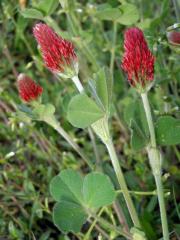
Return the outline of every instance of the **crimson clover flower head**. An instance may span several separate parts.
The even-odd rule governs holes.
[[[148,47],[148,46],[143,33],[139,28],[134,27],[126,30],[124,36],[124,48],[125,52],[124,53],[121,67],[127,74],[128,80],[131,86],[132,86],[136,88],[140,91],[144,91],[149,90],[152,85],[152,84],[154,77],[154,66],[155,58]]]
[[[36,84],[32,79],[24,74],[20,73],[17,80],[17,84],[20,98],[24,101],[27,102],[35,101],[36,100],[42,95],[43,89],[40,85]]]
[[[33,31],[34,36],[39,44],[45,66],[51,71],[54,73],[59,75],[65,78],[71,78],[76,75],[78,74],[78,63],[76,54],[74,48],[73,44],[70,42],[57,35],[57,33],[50,27],[46,24],[42,23],[39,23],[34,26]]]

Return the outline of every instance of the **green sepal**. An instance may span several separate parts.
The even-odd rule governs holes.
[[[55,107],[51,104],[39,104],[35,105],[35,106],[32,112],[37,116],[37,119],[45,121],[49,120],[54,114],[55,112]]]
[[[29,123],[33,120],[36,120],[37,118],[36,114],[33,113],[32,109],[24,104],[20,104],[22,105],[17,105],[17,111],[15,115],[15,118],[19,120],[20,121],[24,122]]]
[[[146,240],[147,239],[144,232],[143,232],[137,228],[134,227],[130,229],[130,233],[132,234],[133,238],[133,240]]]
[[[42,104],[38,102],[32,102],[31,107],[32,108],[25,106],[27,105],[22,104],[18,106],[18,110],[17,114],[19,119],[20,117],[26,121],[26,123],[28,119],[30,120],[43,121],[54,127],[58,126],[57,125],[57,122],[54,115],[55,111],[55,107],[51,104]]]

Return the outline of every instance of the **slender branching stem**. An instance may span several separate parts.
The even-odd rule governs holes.
[[[99,153],[97,145],[95,136],[93,131],[89,126],[88,131],[91,141],[92,145],[95,155],[96,159],[96,168],[97,170],[101,170],[101,162]]]
[[[105,237],[101,239],[105,239],[109,240],[109,234],[106,233],[100,226],[96,224],[95,227],[95,229],[103,236],[101,237]],[[100,240],[99,238],[98,240]]]
[[[91,222],[91,224],[86,234],[87,235],[85,235],[83,240],[88,240],[90,237],[90,235],[97,222],[97,221],[96,217],[92,222],[89,218],[89,222]],[[104,210],[104,208],[101,208],[101,209],[97,215],[99,217],[100,217]]]
[[[121,227],[117,226],[115,226],[111,224],[106,220],[104,218],[100,217],[95,214],[91,213],[88,214],[93,218],[96,219],[97,222],[99,222],[99,224],[112,231],[112,230],[120,235],[125,236],[123,237],[127,237],[125,238],[130,240],[131,239],[132,239],[131,235],[123,230]]]
[[[79,155],[87,164],[90,168],[92,171],[94,168],[94,167],[90,160],[88,158],[82,150],[78,145],[67,132],[63,129],[59,123],[55,121],[53,121],[52,125],[51,123],[51,122],[46,121],[46,123],[50,125],[65,139],[70,145]]]
[[[163,191],[163,187],[162,182],[161,175],[154,175],[157,188],[158,198],[160,209],[161,217],[163,232],[163,239],[165,240],[169,240],[169,234],[168,227],[167,216],[166,212],[164,196]]]
[[[129,191],[130,194],[143,196],[156,195],[157,195],[156,189],[155,191],[151,191],[145,192],[141,191],[143,192],[139,191]],[[116,193],[118,194],[122,193],[122,190],[117,190]]]
[[[84,92],[84,89],[81,82],[80,81],[78,76],[73,76],[72,79],[73,82],[80,93]]]
[[[149,102],[146,91],[145,93],[142,93],[141,96],[145,112],[146,116],[149,129],[150,135],[151,147],[156,148],[156,144],[157,146],[156,141],[155,132],[153,122],[150,106]]]
[[[127,187],[123,173],[117,157],[112,140],[110,140],[106,142],[106,146],[110,156],[114,170],[115,172],[120,186],[124,197],[130,214],[133,222],[136,227],[141,228],[141,227],[136,210],[133,203]]]
[[[119,222],[122,227],[124,231],[129,232],[130,230],[127,222],[123,211],[121,205],[120,205],[118,200],[115,200],[114,204],[113,202],[113,207],[117,215]]]
[[[106,117],[105,120],[100,123],[96,125],[96,129],[94,126],[93,128],[97,134],[98,136],[98,129],[101,124],[101,130],[103,130],[104,134],[102,135],[104,135],[106,139],[105,141],[101,138],[104,138],[99,135],[101,139],[105,145],[106,146],[112,162],[113,167],[117,177],[119,183],[121,188],[130,214],[133,222],[136,227],[141,228],[141,226],[134,206],[130,195],[127,187],[123,173],[116,154],[109,132],[108,125],[108,120]],[[79,92],[83,92],[84,90],[82,85],[77,75],[72,79],[74,83],[79,91]]]
[[[143,93],[142,92],[141,96],[145,111],[148,125],[150,134],[150,147],[147,147],[147,150],[151,167],[152,167],[153,174],[155,179],[158,197],[159,204],[160,208],[160,212],[162,225],[163,233],[163,239],[165,240],[169,240],[169,235],[167,218],[165,204],[163,188],[161,176],[161,154],[158,148],[157,147],[155,133],[151,111],[149,102],[147,94],[147,92]]]

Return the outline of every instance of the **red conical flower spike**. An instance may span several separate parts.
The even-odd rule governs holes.
[[[24,74],[20,74],[18,77],[17,82],[18,89],[20,98],[26,102],[30,102],[34,100],[36,100],[42,95],[43,89],[40,85],[36,84],[32,79]]]
[[[77,74],[77,57],[75,53],[73,44],[70,42],[57,35],[48,25],[41,23],[39,23],[35,25],[33,29],[33,33],[40,47],[45,65],[49,69],[53,72],[59,74],[64,77],[71,77]]]
[[[122,68],[127,74],[128,80],[130,84],[134,87],[138,88],[141,91],[147,89],[151,84],[154,78],[154,65],[155,57],[154,57],[149,49],[143,33],[139,28],[130,28],[125,32],[124,47],[125,52],[123,57],[122,64]]]

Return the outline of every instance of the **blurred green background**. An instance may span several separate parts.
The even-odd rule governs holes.
[[[60,34],[74,43],[80,64],[80,78],[84,84],[100,66],[109,66],[114,75],[114,93],[113,100],[116,106],[112,110],[112,133],[118,155],[121,160],[129,188],[135,191],[153,191],[155,186],[145,151],[135,151],[130,144],[130,131],[128,127],[128,114],[132,110],[134,102],[138,101],[138,95],[129,85],[120,67],[123,50],[123,31],[130,26],[137,26],[143,29],[151,49],[156,57],[155,74],[156,84],[150,94],[151,103],[156,115],[170,114],[178,118],[179,112],[180,58],[176,47],[169,45],[166,36],[166,30],[168,26],[180,21],[179,3],[175,0],[158,0],[154,1],[148,0],[109,0],[105,1],[83,0],[79,1],[71,0],[33,0],[29,1],[23,0],[0,0],[0,142],[0,239],[36,239],[40,240],[53,239],[82,239],[88,228],[88,223],[83,226],[82,233],[76,235],[70,234],[66,236],[58,231],[52,222],[51,212],[53,203],[49,193],[49,182],[61,169],[68,168],[77,169],[84,173],[89,171],[87,165],[55,131],[43,123],[23,123],[16,118],[17,105],[21,103],[17,93],[16,81],[18,73],[25,72],[44,87],[43,101],[53,103],[56,107],[56,114],[63,127],[84,150],[91,160],[101,165],[105,172],[109,174],[115,182],[113,171],[107,154],[99,139],[95,139],[98,151],[98,157],[94,152],[92,141],[87,132],[73,128],[67,121],[66,117],[67,105],[71,96],[76,93],[73,85],[69,80],[59,82],[43,65],[42,60],[32,33],[32,28],[35,23],[43,21],[50,25]],[[168,218],[172,239],[177,239],[180,232],[180,193],[179,189],[180,179],[180,155],[178,146],[172,146],[162,147],[164,158],[163,178],[166,191]],[[159,212],[156,195],[144,196],[134,195],[134,200],[144,228],[149,240],[157,240],[161,235],[161,229]],[[108,206],[106,217],[113,221],[113,209]],[[93,229],[90,239],[97,239],[98,231]],[[112,232],[109,239],[123,239],[125,238],[115,237]],[[121,15],[119,21],[115,23],[119,11]],[[120,198],[121,206],[125,208],[125,202]],[[125,211],[126,219],[130,218]]]

